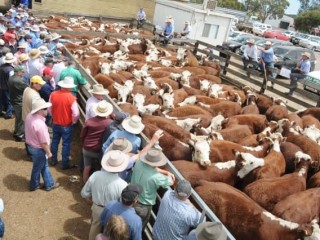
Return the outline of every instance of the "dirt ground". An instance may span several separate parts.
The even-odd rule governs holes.
[[[0,198],[4,200],[5,208],[2,218],[6,226],[4,240],[32,240],[43,239],[48,240],[83,239],[87,239],[90,225],[90,206],[80,197],[80,192],[83,185],[81,181],[75,182],[70,181],[72,176],[79,176],[79,169],[64,170],[60,170],[60,164],[50,168],[50,169],[55,180],[60,183],[60,187],[49,192],[40,189],[33,192],[29,192],[29,182],[33,163],[29,161],[24,149],[24,143],[14,141],[12,134],[14,123],[14,119],[6,120],[2,117],[0,119],[0,167],[1,171],[0,176]],[[77,128],[74,134],[74,143],[72,147],[71,160],[76,163],[78,162],[80,149],[78,142],[79,136],[79,128]],[[61,157],[57,159],[61,161]]]

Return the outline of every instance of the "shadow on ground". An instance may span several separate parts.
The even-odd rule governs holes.
[[[19,192],[29,192],[29,181],[27,178],[14,174],[9,174],[3,179],[3,183],[9,190]]]
[[[26,160],[30,159],[29,158],[26,153],[26,150],[24,148],[12,147],[5,147],[2,151],[6,158],[15,161]]]
[[[3,140],[10,140],[14,141],[14,139],[12,133],[12,132],[7,129],[1,129],[0,132],[0,139]]]

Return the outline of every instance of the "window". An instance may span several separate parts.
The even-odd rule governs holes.
[[[37,3],[42,3],[42,0],[34,0],[36,4]]]
[[[213,39],[216,39],[218,34],[219,29],[219,25],[205,23],[202,34],[202,37]]]

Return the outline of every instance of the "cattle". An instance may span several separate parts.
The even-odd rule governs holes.
[[[278,218],[269,212],[265,210],[256,203],[244,193],[224,183],[216,182],[210,182],[200,181],[200,185],[195,188],[196,191],[209,207],[217,216],[221,221],[230,231],[236,239],[243,240],[251,239],[258,240],[294,240],[305,237],[307,233],[314,236],[316,239],[320,237],[319,231],[313,231],[313,227],[310,225],[301,225]]]
[[[223,128],[225,128],[229,127],[233,125],[248,125],[248,126],[253,134],[257,134],[262,132],[266,127],[268,122],[265,115],[247,114],[241,114],[243,115],[232,116],[224,121],[223,124]]]
[[[241,110],[241,106],[237,103],[233,102],[226,101],[215,104],[209,105],[208,105],[200,103],[198,104],[203,107],[210,112],[211,112],[212,116],[215,116],[219,114],[223,115],[226,119],[227,118],[240,114]]]
[[[276,204],[286,197],[292,194],[302,191],[306,190],[306,180],[309,167],[311,165],[312,161],[310,156],[299,151],[295,155],[295,163],[297,167],[294,173],[288,174],[281,177],[270,178],[264,179],[260,179],[252,183],[245,187],[244,192],[262,207],[271,212],[272,212],[274,205]]]

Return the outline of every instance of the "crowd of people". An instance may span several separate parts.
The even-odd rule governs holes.
[[[92,214],[89,240],[100,239],[141,239],[150,217],[152,208],[156,203],[157,190],[161,188],[168,189],[163,198],[153,232],[154,239],[215,239],[212,234],[225,234],[220,225],[215,227],[210,223],[201,223],[201,214],[188,199],[191,194],[191,184],[185,180],[179,181],[174,191],[169,188],[175,183],[175,175],[161,168],[168,163],[157,142],[164,135],[162,130],[157,130],[147,145],[143,147],[140,135],[144,128],[141,117],[136,115],[131,116],[125,112],[115,112],[112,104],[104,100],[108,92],[101,84],[95,84],[90,91],[92,95],[86,103],[85,122],[80,135],[82,150],[80,169],[84,186],[81,191],[81,195],[91,206]],[[88,88],[87,81],[76,68],[75,63],[64,55],[63,46],[58,40],[62,37],[55,33],[51,33],[41,21],[33,17],[31,11],[23,6],[13,7],[4,16],[0,16],[0,28],[4,33],[0,43],[1,62],[0,69],[0,113],[5,112],[5,119],[15,118],[15,124],[12,136],[19,142],[25,142],[26,151],[32,162],[32,167],[29,185],[30,192],[41,188],[48,192],[61,186],[51,174],[50,167],[59,164],[62,170],[67,170],[78,166],[71,163],[70,152],[74,127],[80,116],[77,100],[77,94],[80,85]],[[58,147],[62,138],[61,163],[59,163]],[[0,218],[0,238],[4,231],[4,225]],[[3,204],[0,200],[0,217],[3,209]],[[52,137],[48,132],[52,128]],[[173,23],[172,19],[167,23]]]

